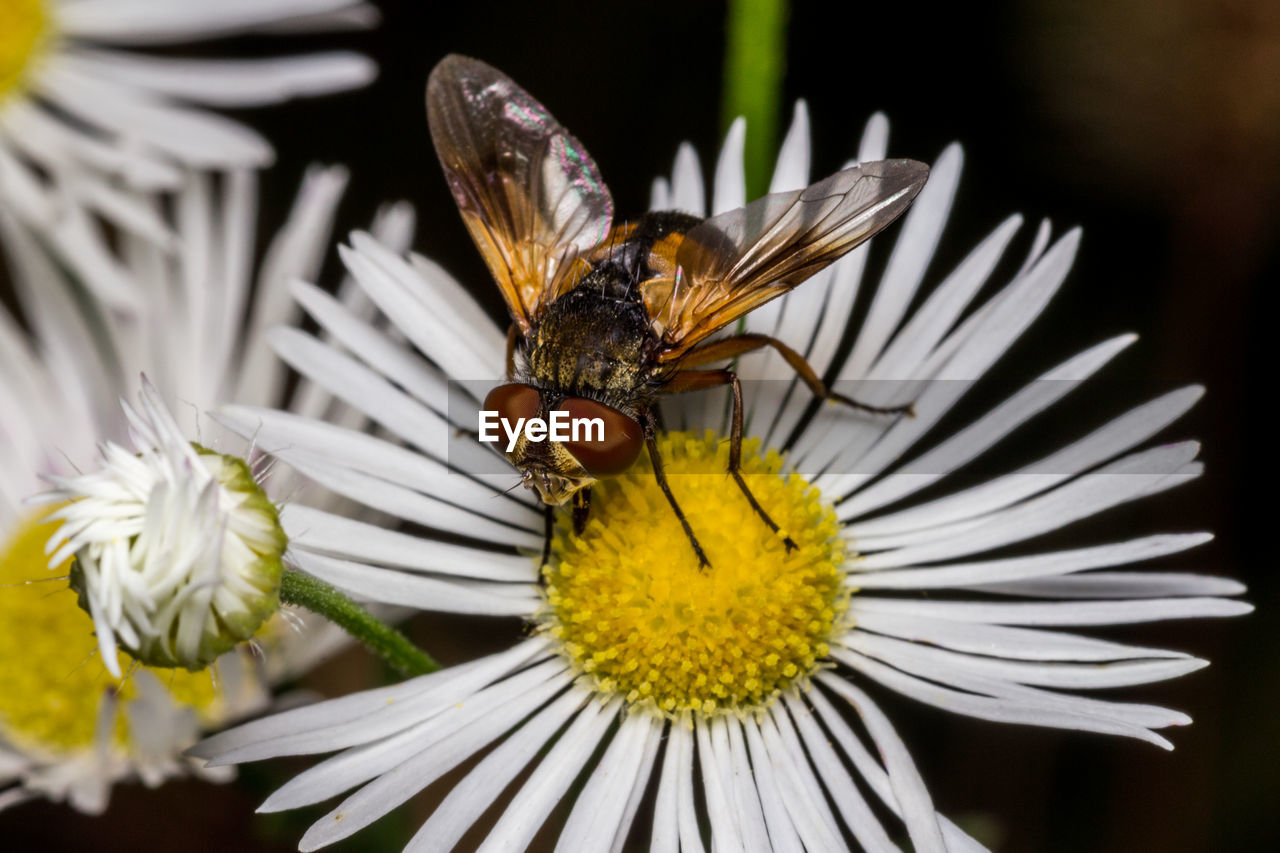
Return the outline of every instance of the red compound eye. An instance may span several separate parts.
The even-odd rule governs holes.
[[[611,407],[587,398],[567,398],[556,408],[569,414],[571,428],[577,428],[577,436],[561,443],[590,474],[597,476],[615,475],[624,472],[634,463],[644,443],[643,429],[635,419]]]
[[[496,386],[486,396],[483,407],[487,411],[496,411],[499,418],[505,419],[513,424],[519,419],[529,419],[537,416],[541,405],[541,394],[537,389],[525,384],[513,383]]]

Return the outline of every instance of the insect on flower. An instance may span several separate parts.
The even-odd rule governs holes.
[[[816,396],[876,414],[901,414],[910,409],[868,406],[829,390],[801,354],[776,338],[760,334],[714,335],[749,312],[788,291],[894,222],[924,186],[929,167],[907,158],[864,163],[842,170],[804,189],[774,194],[705,220],[677,211],[653,212],[615,224],[612,198],[589,154],[541,104],[502,73],[478,60],[451,54],[434,68],[427,86],[427,110],[432,137],[452,193],[466,225],[497,282],[512,317],[507,346],[507,382],[489,391],[483,408],[510,420],[548,418],[552,411],[567,412],[571,419],[600,419],[604,435],[565,441],[520,437],[505,454],[529,487],[551,508],[573,501],[575,530],[581,531],[589,515],[591,486],[598,478],[623,473],[647,447],[657,481],[703,567],[709,563],[667,482],[656,442],[658,395],[731,386],[733,411],[728,471],[757,514],[774,532],[782,532],[758,503],[740,472],[743,400],[739,379],[730,368],[707,366],[768,346],[779,352]]]

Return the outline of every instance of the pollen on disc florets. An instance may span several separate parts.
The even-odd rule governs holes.
[[[549,562],[544,568],[546,605],[536,618],[540,630],[552,636],[573,666],[596,691],[625,697],[629,703],[670,717],[684,711],[741,714],[766,707],[781,691],[806,681],[827,654],[829,639],[845,627],[848,599],[839,522],[818,491],[796,473],[783,473],[783,458],[773,449],[762,455],[757,440],[743,443],[742,472],[762,507],[798,547],[788,552],[782,536],[769,530],[727,474],[728,442],[709,432],[700,437],[690,433],[667,433],[658,442],[668,480],[712,567],[700,568],[688,541],[645,460],[622,476],[601,480],[593,490],[590,521],[581,535],[575,535],[567,517],[559,520]]]
[[[57,488],[50,497],[67,502],[49,517],[64,523],[47,545],[54,565],[74,555],[70,578],[82,608],[92,617],[104,663],[119,678],[115,652],[117,645],[146,665],[199,670],[253,634],[277,608],[286,540],[277,512],[243,460],[187,442],[150,387],[142,394],[143,416],[129,409],[137,453],[109,443],[104,447],[102,469],[74,477],[52,478]]]
[[[47,36],[48,22],[44,0],[0,0],[0,102],[10,92],[20,85],[41,40]]]

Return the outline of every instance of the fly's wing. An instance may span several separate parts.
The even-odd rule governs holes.
[[[675,251],[675,274],[650,279],[641,285],[647,311],[664,344],[658,358],[662,363],[677,360],[693,346],[759,306],[787,292],[893,222],[909,205],[925,184],[929,166],[916,161],[899,159],[864,163],[839,172],[805,189],[765,196],[744,207],[708,219],[688,231]]]
[[[517,327],[525,334],[544,306],[572,284],[585,262],[579,260],[606,237],[612,220],[613,203],[593,161],[578,140],[568,133],[539,102],[499,71],[475,59],[450,54],[431,72],[427,88],[427,113],[433,141],[451,191],[467,227],[498,284]]]

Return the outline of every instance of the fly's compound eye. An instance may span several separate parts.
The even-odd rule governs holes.
[[[541,405],[541,395],[537,388],[524,384],[510,383],[495,387],[486,396],[483,406],[484,410],[497,412],[498,416],[512,423],[516,423],[520,419],[527,420],[538,416]]]
[[[566,398],[557,408],[568,413],[570,419],[571,439],[561,443],[589,473],[595,476],[606,476],[619,474],[627,470],[635,461],[644,443],[643,429],[635,419],[617,410],[596,401],[584,398]]]

